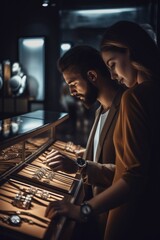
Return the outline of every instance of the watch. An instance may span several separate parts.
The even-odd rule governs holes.
[[[86,167],[87,165],[87,161],[80,157],[79,156],[76,160],[76,164],[77,164],[80,169],[81,167],[81,169]]]
[[[14,226],[20,226],[21,224],[21,219],[19,215],[14,215],[16,214],[9,216],[8,220],[11,225]]]
[[[84,222],[87,222],[89,218],[92,214],[93,210],[91,205],[86,202],[83,202],[80,207],[80,211],[81,217]]]

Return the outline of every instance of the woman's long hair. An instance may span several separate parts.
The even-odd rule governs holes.
[[[124,51],[128,49],[130,53],[130,58],[132,62],[132,65],[139,71],[140,71],[146,75],[147,77],[152,78],[156,80],[160,78],[160,57],[159,50],[155,42],[150,36],[141,26],[136,23],[127,21],[120,21],[109,27],[103,35],[100,47],[101,48],[101,52],[110,50],[115,51]]]

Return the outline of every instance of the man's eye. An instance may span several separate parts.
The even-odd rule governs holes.
[[[75,83],[70,83],[69,86],[73,87],[74,85],[75,87]]]
[[[74,84],[74,86],[75,88],[78,84],[76,81]]]

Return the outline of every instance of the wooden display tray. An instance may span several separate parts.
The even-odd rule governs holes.
[[[17,173],[17,175],[23,177],[27,178],[32,179],[32,181],[40,182],[47,186],[55,188],[60,190],[63,192],[69,193],[71,192],[73,188],[73,183],[77,180],[73,177],[69,176],[66,174],[55,172],[53,172],[50,168],[46,167],[46,165],[41,164],[41,166],[36,165],[36,164],[38,160],[36,158],[36,160],[31,163],[33,164],[25,164],[22,170]],[[37,177],[40,173],[42,176],[43,177]],[[52,177],[49,179],[48,175]],[[52,174],[53,176],[53,177],[51,176]]]
[[[65,147],[71,145],[67,143],[57,140],[51,146],[47,148],[45,152],[41,154],[36,158],[29,163],[24,164],[22,169],[21,170],[17,172],[17,176],[23,178],[29,179],[29,181],[34,181],[39,182],[52,189],[54,188],[62,192],[69,193],[67,194],[72,194],[75,190],[79,183],[80,178],[79,174],[75,173],[73,174],[69,174],[61,171],[55,172],[53,172],[51,168],[47,166],[45,162],[46,158],[46,156],[52,149],[57,150],[67,157],[69,157],[74,160],[76,158],[75,149],[78,149],[77,145],[71,144],[72,148],[70,147]],[[42,177],[37,177],[36,173],[38,173],[42,174]],[[48,178],[49,174],[50,175],[54,176],[49,180]],[[42,173],[45,172],[45,174]],[[65,149],[67,148],[68,150]]]
[[[81,147],[80,145],[76,145],[72,142],[68,141],[70,142],[59,141],[61,140],[57,140],[50,146],[49,150],[53,149],[52,148],[59,151],[59,152],[68,157],[72,159],[76,159],[77,157],[77,152],[80,151],[85,151],[85,148]]]
[[[55,233],[55,240],[57,235],[58,235],[63,225],[63,219],[58,221],[53,219],[52,221],[45,217],[45,212],[48,205],[51,201],[61,200],[68,197],[57,192],[51,192],[38,186],[29,184],[12,178],[3,184],[0,188],[0,230],[0,239],[5,239],[10,240],[15,238],[12,236],[16,236],[15,240],[16,239],[48,239],[49,232]],[[27,210],[22,206],[18,206],[14,204],[14,198],[19,194],[32,194],[31,206]],[[22,220],[21,226],[14,226],[2,221],[2,218],[10,216],[15,214],[16,215],[18,214]]]
[[[65,217],[61,217],[51,220],[45,217],[45,211],[50,201],[59,200],[64,199],[71,202],[80,204],[83,198],[83,187],[81,175],[79,173],[69,174],[61,171],[53,172],[50,167],[45,164],[45,160],[46,154],[52,150],[52,149],[57,150],[64,155],[74,160],[76,157],[75,149],[78,147],[75,145],[57,140],[42,153],[35,155],[35,157],[29,158],[24,162],[13,172],[9,176],[4,178],[0,186],[0,239],[4,240],[58,240],[65,239],[66,235],[66,225],[68,229],[73,229],[73,222],[67,221]],[[20,205],[13,205],[16,195],[24,192],[26,198],[26,193],[29,193],[31,189],[36,191],[32,197],[30,209],[24,209],[24,207]],[[22,220],[20,225],[14,226],[7,222],[3,221],[4,217],[8,217],[14,214],[18,215]],[[39,178],[35,178],[37,171],[45,170],[45,175]],[[53,174],[53,178],[47,180],[49,173]],[[43,194],[48,194],[49,198],[45,200]],[[33,149],[32,144],[26,149],[28,150]]]

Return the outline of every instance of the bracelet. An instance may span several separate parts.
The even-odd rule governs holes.
[[[1,216],[0,217],[0,221],[2,221],[2,222],[12,226],[20,226],[22,222],[23,221],[29,224],[36,225],[43,228],[45,228],[47,227],[43,225],[35,222],[30,219],[26,218],[22,218],[17,214],[12,214],[14,215],[5,216],[7,215]]]
[[[51,222],[48,220],[44,219],[29,212],[19,211],[14,211],[0,210],[0,214],[11,215],[19,215],[17,216],[22,215],[24,215],[32,217],[44,223],[48,224]]]
[[[50,202],[54,200],[60,198],[61,200],[62,196],[60,195],[55,194],[57,193],[52,193],[48,191],[44,190],[41,189],[33,186],[32,188],[32,186],[30,187],[26,186],[26,188],[17,186],[14,182],[11,181],[13,180],[9,180],[8,182],[10,185],[16,189],[20,190],[20,191],[25,193],[30,194],[33,196],[33,199],[31,199],[39,204],[41,204],[45,206],[47,205],[38,200],[39,199],[46,200],[44,201]]]

